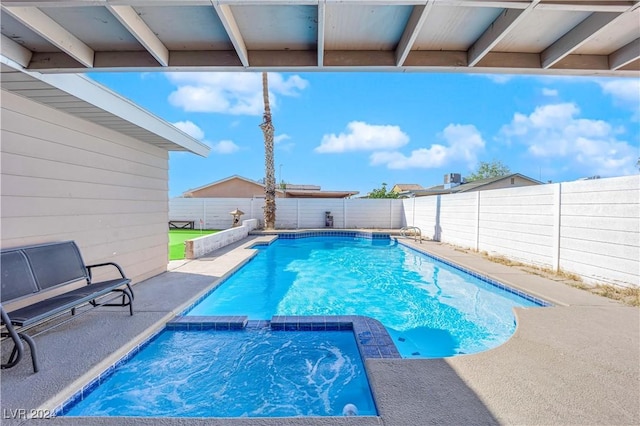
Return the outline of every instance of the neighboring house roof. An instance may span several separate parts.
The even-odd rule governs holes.
[[[209,183],[199,187],[190,189],[184,192],[182,196],[188,196],[192,193],[198,191],[230,181],[236,179],[241,180],[246,182],[260,187],[263,189],[265,188],[265,185],[257,181],[250,179],[244,177],[239,175],[233,175],[210,183]],[[280,189],[276,188],[276,192],[281,194],[284,192]]]
[[[83,75],[61,74],[42,74],[25,71],[10,59],[0,55],[0,69],[1,73],[0,84],[2,89],[104,127],[133,138],[170,151],[188,151],[203,156],[208,156],[210,148],[157,116]]]
[[[324,191],[320,190],[320,186],[312,185],[304,185],[286,184],[286,189],[284,190],[277,186],[275,191],[283,196],[299,198],[345,198],[359,193],[359,191]],[[226,178],[195,188],[185,191],[182,196],[185,197],[190,197],[195,192],[233,180],[241,180],[254,185],[258,186],[263,190],[265,185],[257,181],[253,180],[237,175],[233,175]]]
[[[513,173],[513,174],[476,180],[474,181],[462,183],[456,186],[449,186],[444,184],[433,186],[419,190],[412,190],[401,193],[401,195],[408,196],[412,195],[417,196],[435,195],[444,194],[468,192],[483,190],[483,187],[506,180],[517,177],[530,182],[533,185],[537,185],[542,184],[542,182],[518,173]]]
[[[395,184],[391,190],[394,192],[399,192],[406,191],[423,189],[422,185],[416,184]]]
[[[467,192],[475,190],[487,185],[498,182],[515,177],[519,177],[522,179],[529,181],[534,184],[543,184],[539,181],[518,173],[514,173],[508,175],[477,180],[462,184],[458,187],[456,192]]]
[[[289,196],[292,196],[296,198],[345,198],[356,195],[360,192],[358,191],[337,191],[325,190],[327,191],[319,190],[291,190],[287,189],[286,192]]]

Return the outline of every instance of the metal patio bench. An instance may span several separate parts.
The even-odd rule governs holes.
[[[134,298],[129,279],[118,264],[111,262],[89,265],[85,265],[77,245],[72,240],[6,249],[2,249],[0,262],[1,274],[0,309],[2,329],[1,334],[3,339],[11,339],[14,345],[7,363],[2,363],[1,369],[12,368],[23,358],[24,349],[23,340],[27,343],[30,349],[34,373],[39,370],[36,346],[32,337],[65,323],[74,318],[81,307],[83,313],[97,306],[128,306],[130,315],[134,315],[132,304]],[[115,267],[118,278],[97,282],[92,281],[92,271],[97,268],[106,266]],[[86,285],[61,293],[62,287],[85,280]],[[6,310],[2,305],[11,302],[18,302],[24,299],[27,304],[19,303],[15,309]],[[38,332],[32,335],[25,334],[27,330],[40,325],[44,325]],[[61,318],[52,324],[49,320]],[[42,296],[34,297],[35,301],[30,301],[32,296]],[[113,292],[119,293],[114,297]]]

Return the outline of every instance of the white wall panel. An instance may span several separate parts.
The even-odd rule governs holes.
[[[534,186],[398,200],[348,199],[277,199],[276,227],[280,229],[325,228],[324,211],[330,211],[334,218],[334,228],[365,228],[398,229],[403,226],[418,226],[424,237],[548,268],[557,268],[580,275],[588,282],[599,282],[633,285],[638,285],[640,231],[638,176],[581,182]],[[231,216],[227,213],[237,207],[248,213],[242,219],[255,218],[262,222],[262,199],[174,199],[170,202],[172,219],[198,220],[206,209],[207,224],[222,230],[231,226]]]
[[[382,199],[328,199],[286,198],[276,200],[276,229],[325,228],[325,212],[329,211],[333,217],[333,227],[338,229],[351,228],[380,228],[385,229],[402,227],[402,200]],[[231,216],[229,212],[238,208],[246,213],[241,219],[258,219],[262,226],[264,221],[263,216],[264,199],[232,198],[174,198],[169,201],[170,211],[170,219],[175,220],[193,220],[198,225],[200,219],[204,220],[206,229],[226,229],[231,227]]]
[[[403,211],[404,217],[402,221],[402,226],[414,226],[420,228],[422,236],[434,240],[439,240],[438,230],[439,228],[439,201],[440,197],[434,196],[432,197],[422,197],[407,199],[403,199]]]
[[[440,216],[439,221],[441,240],[452,244],[474,248],[476,239],[477,213],[477,193],[465,193],[461,194],[450,194],[441,196]]]
[[[547,267],[553,267],[554,227],[554,199],[555,189],[553,185],[532,186],[480,192],[479,233],[479,250],[521,261]]]
[[[587,281],[626,285],[639,285],[640,263],[640,175],[625,177],[562,183],[562,225],[560,237],[560,269],[579,274]]]

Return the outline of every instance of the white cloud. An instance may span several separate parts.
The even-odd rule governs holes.
[[[393,152],[376,152],[371,155],[370,160],[372,165],[385,165],[390,169],[427,168],[438,168],[457,161],[465,161],[469,167],[473,167],[477,161],[477,153],[484,149],[485,143],[479,131],[472,125],[449,124],[439,136],[445,140],[446,144],[434,144],[430,147],[414,150],[407,156],[397,151]]]
[[[543,96],[554,97],[558,96],[559,91],[555,89],[543,88],[542,91]]]
[[[640,79],[613,79],[609,80],[597,81],[604,93],[613,97],[615,103],[627,107],[629,107],[638,115],[640,108]]]
[[[585,175],[615,176],[634,173],[633,166],[637,158],[637,147],[633,147],[627,142],[616,138],[621,129],[614,129],[607,121],[579,118],[580,110],[574,103],[564,103],[539,106],[529,115],[516,113],[511,123],[501,128],[500,135],[510,142],[516,142],[526,145],[530,154],[536,157],[550,159]]]
[[[289,135],[285,134],[282,134],[274,136],[274,143],[277,144],[285,140],[291,139],[291,137]]]
[[[324,135],[320,145],[314,149],[319,153],[337,153],[351,151],[366,151],[392,149],[400,147],[408,143],[410,138],[401,130],[399,126],[389,125],[374,125],[359,121],[353,121],[348,124],[346,133]]]
[[[274,140],[275,148],[282,151],[290,152],[293,148],[296,145],[292,142],[286,143],[285,141],[292,139],[289,135],[285,134],[282,134],[274,136]]]
[[[209,143],[213,152],[220,154],[230,154],[236,152],[241,148],[233,142],[229,140],[222,140],[216,143]]]
[[[173,125],[194,138],[199,140],[209,146],[213,152],[220,154],[230,154],[237,151],[241,148],[230,140],[222,140],[216,143],[210,141],[204,140],[205,135],[202,129],[191,121],[182,121],[173,123]]]
[[[604,93],[609,94],[616,98],[636,103],[640,102],[640,79],[616,79],[614,80],[607,80],[599,82]]]
[[[515,78],[516,77],[515,75],[505,74],[482,74],[480,75],[486,78],[487,78],[495,83],[500,84],[505,84],[509,82]]]
[[[196,139],[201,140],[204,138],[204,132],[197,125],[190,121],[180,121],[172,124],[185,133]]]
[[[173,105],[189,112],[211,112],[235,115],[259,115],[263,113],[262,82],[261,73],[244,72],[236,73],[204,73],[196,72],[194,73],[166,73],[167,79],[178,87],[169,96],[169,102]],[[269,73],[270,104],[272,108],[277,108],[278,96],[296,96],[308,86],[308,82],[296,75],[286,78],[277,73]]]

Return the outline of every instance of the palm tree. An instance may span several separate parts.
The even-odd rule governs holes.
[[[274,147],[274,128],[272,122],[269,101],[268,80],[266,72],[262,72],[262,77],[263,97],[265,108],[263,116],[263,121],[260,127],[264,133],[265,156],[265,201],[264,214],[265,230],[271,230],[275,229],[276,212],[275,193]]]

